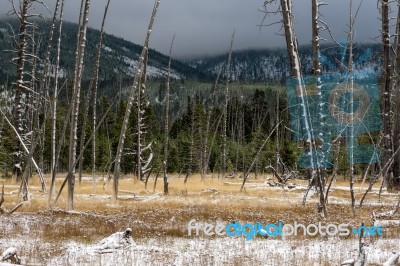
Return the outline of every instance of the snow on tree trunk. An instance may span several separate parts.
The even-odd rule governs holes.
[[[390,99],[391,93],[391,68],[390,57],[391,49],[389,29],[389,22],[390,18],[389,11],[389,0],[381,0],[381,11],[382,31],[381,29],[382,37],[382,53],[383,57],[382,78],[382,87],[381,91],[382,95],[381,97],[382,101],[382,123],[383,127],[382,132],[383,137],[382,144],[382,164],[387,166],[382,169],[382,174],[384,175],[384,179],[387,189],[391,190],[393,184],[392,180],[390,176],[391,174],[388,168],[391,167],[385,162],[388,162],[392,156],[391,141],[391,117],[390,113],[391,107],[391,103]]]
[[[23,0],[21,4],[21,8],[20,13],[16,14],[19,18],[20,25],[19,28],[19,38],[17,56],[17,67],[15,89],[14,99],[13,116],[13,124],[17,131],[18,135],[23,135],[24,129],[24,107],[23,98],[25,82],[25,73],[24,75],[26,57],[27,39],[28,35],[27,31],[28,15],[28,11],[31,4],[31,0]],[[16,179],[19,180],[22,178],[22,153],[23,155],[21,144],[16,138],[14,148],[14,165],[13,172]]]

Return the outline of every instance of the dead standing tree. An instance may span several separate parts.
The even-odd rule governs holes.
[[[19,38],[17,46],[16,67],[16,81],[14,84],[13,127],[17,130],[17,134],[21,137],[24,133],[25,123],[24,119],[25,115],[25,106],[24,95],[34,91],[29,87],[29,83],[26,78],[27,73],[26,70],[26,65],[28,54],[27,47],[28,49],[28,40],[29,36],[28,27],[33,24],[28,21],[30,17],[35,16],[30,14],[34,4],[40,1],[32,0],[26,0],[18,1],[19,3],[17,8],[14,0],[10,0],[13,8],[8,14],[11,15],[15,15],[19,21],[19,31],[18,36]],[[16,138],[14,148],[14,162],[13,173],[17,181],[22,179],[23,150],[20,141]]]
[[[394,104],[393,121],[393,147],[394,151],[400,148],[400,0],[399,5],[397,17],[396,55],[395,54],[396,66],[395,70],[396,72],[395,89],[394,96],[395,100]],[[396,154],[394,159],[393,168],[393,179],[391,183],[394,189],[400,189],[400,154]]]
[[[61,43],[61,39],[63,24],[63,18],[64,4],[65,0],[62,0],[59,18],[58,30],[58,34],[56,54],[55,69],[53,90],[52,105],[52,129],[51,138],[51,182],[49,195],[48,200],[48,204],[50,204],[53,191],[54,190],[56,174],[58,164],[57,160],[56,151],[56,146],[57,124],[57,108],[59,80],[60,65]]]
[[[145,122],[146,118],[146,111],[150,103],[147,100],[145,95],[146,85],[146,77],[148,57],[148,50],[146,50],[145,58],[144,63],[144,71],[143,71],[136,97],[136,113],[137,117],[136,136],[136,154],[137,158],[136,167],[137,178],[142,181],[145,181],[145,175],[151,172],[152,168],[153,156],[152,146],[153,142],[146,144],[147,126]],[[145,155],[148,154],[147,153],[149,154],[146,159]]]
[[[121,159],[123,154],[124,146],[129,119],[134,102],[134,100],[139,83],[144,71],[145,65],[145,59],[149,45],[152,29],[160,2],[160,0],[156,0],[153,9],[147,32],[145,40],[142,51],[140,56],[135,75],[134,80],[130,93],[122,126],[117,150],[115,158],[114,170],[114,174],[113,183],[114,181],[112,201],[116,202],[118,195],[119,178],[120,172]]]
[[[3,111],[1,112],[8,123],[15,133],[14,163],[13,172],[17,180],[21,180],[23,174],[22,170],[23,164],[23,154],[25,151],[28,156],[27,160],[29,165],[25,170],[25,178],[22,182],[25,195],[27,195],[27,179],[31,172],[31,162],[33,163],[38,173],[42,186],[42,190],[46,192],[46,186],[43,179],[42,173],[33,158],[33,152],[37,143],[33,135],[37,133],[33,128],[39,123],[37,111],[32,110],[31,114],[31,126],[33,131],[29,132],[24,132],[26,131],[29,115],[26,110],[33,107],[34,104],[41,100],[40,95],[34,89],[36,81],[36,69],[38,57],[37,56],[38,46],[35,42],[35,23],[29,22],[30,18],[37,17],[41,17],[41,15],[32,13],[36,4],[44,5],[43,1],[35,0],[30,0],[18,1],[19,4],[17,8],[14,0],[10,0],[13,9],[7,14],[16,16],[19,21],[19,28],[17,48],[15,60],[16,60],[16,80],[14,88],[13,123],[10,123]],[[31,46],[31,52],[27,51],[30,44]],[[31,135],[31,139],[27,139],[28,135]],[[27,149],[27,144],[31,148]],[[30,72],[27,70],[30,66]]]
[[[265,13],[265,14],[262,24],[269,15],[277,15],[282,17],[280,21],[265,25],[267,26],[275,24],[282,24],[286,41],[286,45],[291,69],[291,76],[294,81],[294,83],[299,94],[299,103],[301,107],[302,115],[302,129],[305,133],[306,137],[305,142],[308,147],[310,160],[311,174],[311,180],[318,180],[319,185],[320,201],[318,209],[319,213],[325,217],[327,216],[324,193],[324,190],[321,185],[322,183],[321,175],[318,167],[319,163],[315,155],[315,139],[313,135],[312,124],[311,124],[309,112],[307,106],[306,93],[301,71],[298,44],[294,29],[294,21],[291,0],[280,0],[278,7],[275,11],[269,11],[267,6],[277,3],[277,0],[268,0],[264,2],[264,10],[260,10]],[[309,188],[311,188],[311,181]]]
[[[234,40],[235,34],[235,30],[232,35],[229,53],[228,55],[228,59],[226,67],[226,81],[224,95],[223,116],[222,142],[222,148],[221,169],[223,177],[226,173],[227,169],[227,134],[228,112],[229,90],[229,84],[231,77],[230,69],[231,65],[232,51]]]
[[[83,72],[83,62],[85,50],[86,42],[86,37],[90,4],[90,0],[82,0],[81,5],[81,11],[78,28],[77,45],[76,55],[75,62],[75,67],[73,87],[71,103],[72,108],[71,117],[70,131],[69,150],[69,168],[73,170],[69,173],[68,180],[68,192],[67,209],[74,209],[73,199],[74,201],[75,173],[77,142],[78,114],[79,114],[80,96],[81,83]]]
[[[99,76],[100,62],[104,41],[104,37],[105,33],[104,28],[109,6],[111,0],[108,0],[106,4],[101,25],[100,35],[98,43],[97,52],[95,63],[94,67],[92,71],[92,75],[87,94],[86,100],[83,120],[82,131],[80,142],[80,153],[82,153],[86,135],[86,130],[88,119],[89,108],[92,103],[93,111],[93,118],[92,122],[93,134],[96,127],[96,114],[97,96],[97,92]],[[92,175],[93,181],[95,178],[95,173],[96,167],[95,163],[96,159],[96,136],[93,136],[92,145],[92,157],[93,161],[92,170]],[[81,183],[83,167],[83,156],[79,161],[78,172],[79,170],[79,183]],[[91,98],[93,93],[93,99]]]
[[[390,52],[391,46],[390,41],[389,26],[390,24],[389,19],[389,0],[380,0],[381,8],[380,13],[381,11],[382,31],[382,54],[383,58],[382,79],[381,99],[382,103],[382,127],[383,125],[382,134],[382,158],[383,166],[390,159],[391,155],[391,114],[390,116],[391,104],[390,98],[391,92],[391,73]],[[383,177],[388,187],[389,187],[390,181],[389,183],[390,173],[386,169],[382,169]]]
[[[169,142],[169,117],[170,85],[171,68],[172,54],[172,50],[175,38],[175,34],[174,34],[172,39],[170,48],[169,53],[168,72],[166,88],[166,92],[164,102],[165,107],[164,112],[164,158],[163,162],[164,178],[164,193],[167,194],[169,193],[168,182],[167,172],[169,147],[168,148]]]

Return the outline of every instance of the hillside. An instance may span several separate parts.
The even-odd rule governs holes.
[[[100,78],[102,81],[119,80],[131,76],[134,71],[137,61],[143,47],[118,37],[106,33],[105,44],[100,67]],[[18,21],[14,19],[4,19],[0,21],[0,63],[0,81],[5,79],[7,75],[13,76],[15,72],[15,67],[10,63],[14,55],[13,51],[15,48],[13,37],[13,32],[18,32]],[[64,22],[63,26],[61,60],[61,68],[64,75],[69,74],[73,71],[75,58],[77,25],[74,23]],[[149,57],[149,66],[147,71],[149,78],[159,78],[167,75],[168,57],[150,48]],[[84,78],[88,79],[95,60],[97,50],[96,46],[99,38],[100,32],[97,30],[89,28],[87,34],[87,43],[85,57],[85,69]],[[173,60],[171,65],[172,67],[172,76],[177,79],[203,79],[204,75],[191,67],[177,60]],[[41,20],[36,20],[38,27],[36,37],[37,42],[39,45],[39,57],[44,58],[49,32],[50,22]],[[56,45],[56,38],[54,42],[54,48]]]
[[[286,50],[282,48],[265,48],[267,49],[233,51],[231,74],[233,81],[248,82],[282,82],[291,74]],[[130,42],[110,34],[106,34],[105,43],[100,70],[100,81],[107,84],[115,82],[132,76],[142,49],[142,46]],[[227,59],[227,54],[195,58],[184,63],[178,60],[172,60],[172,76],[176,79],[185,79],[207,81],[214,79],[221,65],[223,66],[222,79],[224,79],[226,72],[224,67]],[[2,19],[0,23],[0,51],[4,51],[0,55],[0,82],[4,82],[8,75],[13,76],[16,68],[10,63],[14,56],[13,31],[18,33],[18,22],[14,19]],[[65,22],[62,37],[61,67],[63,74],[70,74],[74,67],[77,24]],[[376,44],[354,44],[355,68],[367,68],[373,72],[377,73],[380,64],[379,55],[381,48]],[[332,45],[324,44],[321,50],[322,71],[337,71],[340,67],[342,52],[338,45]],[[148,74],[149,78],[165,77],[167,72],[168,57],[150,48]],[[87,35],[88,40],[85,57],[85,70],[84,77],[88,80],[96,54],[96,46],[100,32],[89,28]],[[312,73],[312,51],[310,45],[300,46],[300,53],[303,73],[307,75]],[[42,20],[36,22],[39,26],[37,40],[48,40],[49,23]],[[43,58],[47,43],[40,41],[40,57]]]
[[[233,80],[243,82],[280,82],[290,76],[290,68],[286,50],[282,48],[254,50],[233,51],[232,57],[231,76]],[[354,44],[354,60],[356,69],[366,68],[376,73],[379,71],[380,62],[379,55],[381,47],[375,44]],[[226,73],[225,66],[227,54],[203,58],[196,58],[187,62],[191,66],[208,75],[215,75],[223,65],[222,75],[222,79]],[[338,45],[323,45],[321,48],[321,60],[323,72],[337,71],[340,67],[342,52]],[[312,73],[312,52],[311,45],[300,46],[300,53],[303,75],[308,75]],[[348,64],[345,60],[344,65]]]

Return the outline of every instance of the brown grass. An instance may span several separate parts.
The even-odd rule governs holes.
[[[137,180],[132,176],[128,176],[120,180],[120,191],[117,204],[111,205],[112,183],[97,182],[95,193],[93,193],[93,182],[88,178],[84,178],[82,185],[76,184],[74,205],[76,212],[67,212],[63,209],[66,205],[66,189],[55,207],[49,208],[47,202],[48,194],[40,191],[40,185],[36,177],[30,181],[30,191],[31,199],[21,207],[15,215],[25,215],[39,217],[42,222],[32,224],[32,228],[37,228],[41,233],[43,238],[63,240],[70,239],[86,242],[94,242],[93,237],[105,236],[117,230],[121,230],[129,226],[135,228],[133,235],[136,239],[148,236],[170,236],[187,237],[187,224],[191,219],[213,222],[218,220],[226,222],[240,221],[247,222],[273,222],[282,221],[286,223],[300,222],[305,224],[322,222],[329,223],[348,223],[354,225],[359,225],[363,222],[371,225],[371,212],[389,208],[367,206],[361,209],[357,209],[357,214],[354,218],[349,205],[339,204],[328,204],[329,217],[325,219],[320,218],[316,211],[316,204],[318,199],[315,195],[303,207],[302,202],[304,190],[294,190],[271,188],[265,185],[263,178],[251,178],[247,184],[245,192],[239,193],[242,179],[220,179],[207,176],[205,180],[201,180],[200,174],[189,177],[188,182],[184,184],[184,179],[176,176],[170,176],[170,194],[166,196],[162,195],[163,183],[159,179],[156,190],[153,194],[153,179],[149,182],[147,191],[144,187],[144,183]],[[17,193],[19,186],[14,180],[0,180],[0,184],[5,183],[5,207],[12,208],[18,201]],[[349,192],[341,189],[334,189],[329,195],[349,203],[350,199]],[[366,202],[377,202],[377,195],[370,195]],[[300,180],[295,180],[291,183],[306,186],[306,181]],[[382,200],[394,203],[390,196],[384,195]],[[63,178],[58,178],[55,187],[59,189]],[[338,181],[336,186],[349,186],[343,181]],[[357,192],[357,199],[361,198],[361,193]],[[14,233],[19,234],[17,229]]]

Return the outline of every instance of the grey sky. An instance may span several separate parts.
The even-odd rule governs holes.
[[[234,49],[275,47],[284,45],[284,38],[275,34],[279,31],[279,27],[262,28],[261,32],[257,26],[261,22],[263,14],[257,10],[264,4],[262,0],[162,0],[154,27],[151,42],[151,47],[163,53],[168,52],[172,37],[175,32],[176,36],[174,51],[174,55],[179,57],[191,55],[210,55],[223,52],[228,49],[231,34],[236,28],[236,35]],[[106,28],[107,32],[142,45],[154,1],[150,0],[111,0],[110,8]],[[359,14],[356,26],[356,40],[366,42],[379,35],[379,28],[378,11],[376,7],[376,0],[365,0]],[[349,7],[349,0],[323,0],[330,5],[322,8],[323,19],[331,26],[336,39],[345,38],[348,21]],[[297,36],[301,44],[310,43],[311,0],[293,0],[296,23]],[[92,0],[89,23],[91,27],[99,28],[106,0]],[[75,23],[78,19],[80,1],[76,0],[66,1],[65,12],[65,18]],[[9,0],[0,0],[0,13],[5,14],[10,8]],[[55,0],[45,0],[51,10],[53,11]],[[354,0],[354,6],[358,4],[360,0]]]

